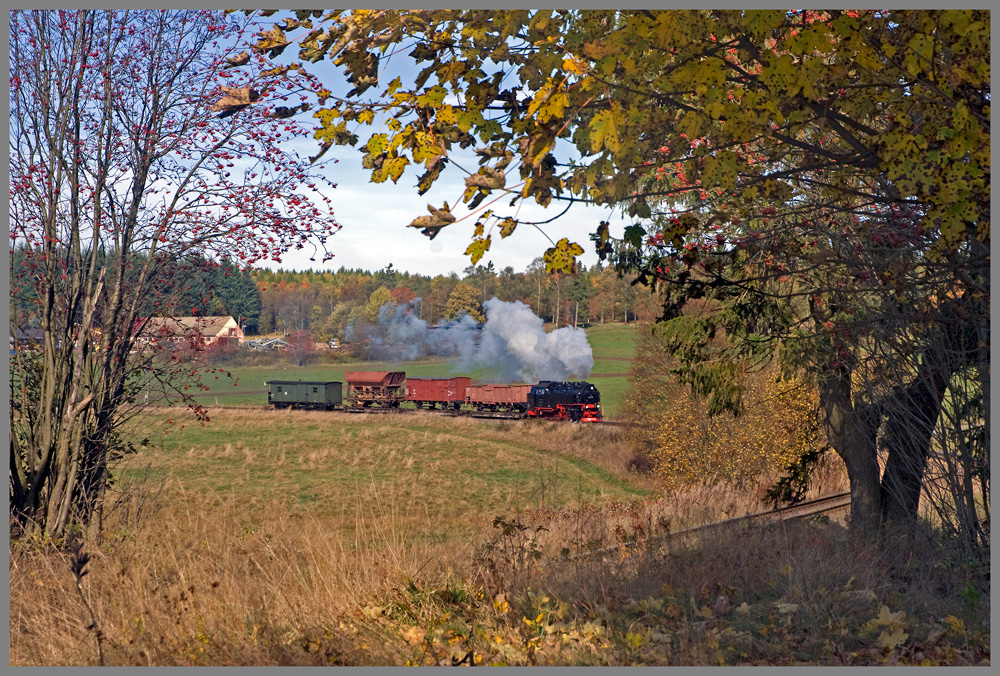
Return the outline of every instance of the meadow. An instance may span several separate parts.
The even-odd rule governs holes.
[[[100,625],[106,664],[314,663],[317,657],[287,637],[341,637],[344,618],[379,600],[401,582],[445,584],[460,573],[463,578],[493,519],[513,520],[524,514],[584,505],[598,506],[640,500],[651,494],[648,480],[627,473],[627,451],[618,428],[528,421],[511,423],[404,413],[389,416],[220,408],[205,426],[172,418],[163,410],[134,423],[149,443],[117,469],[112,502],[105,514],[101,541],[87,548],[92,555],[84,588]],[[85,607],[77,597],[65,555],[26,547],[12,553],[12,664],[97,664],[94,636],[80,620]],[[397,663],[372,642],[359,641],[349,663]]]
[[[989,571],[953,557],[945,567],[934,542],[909,552],[857,547],[836,517],[753,527],[741,524],[678,539],[679,530],[764,510],[760,491],[774,476],[743,487],[711,482],[664,494],[651,476],[629,470],[634,453],[621,426],[533,421],[496,421],[408,412],[386,415],[266,410],[258,404],[214,408],[204,426],[168,408],[151,409],[131,430],[146,443],[114,468],[114,480],[97,536],[84,540],[79,551],[48,542],[16,541],[10,551],[10,661],[12,665],[142,666],[499,665],[973,665],[989,664]],[[831,456],[815,477],[811,496],[845,490],[844,468]],[[628,355],[624,340],[611,329],[593,336],[595,349],[615,357]]]

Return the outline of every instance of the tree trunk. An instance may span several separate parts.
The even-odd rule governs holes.
[[[896,393],[886,407],[888,421],[883,439],[888,453],[881,485],[883,524],[892,530],[897,526],[909,535],[914,535],[917,519],[919,502],[932,434],[940,413],[942,397],[949,379],[923,377]]]
[[[877,407],[873,405],[853,405],[851,398],[851,376],[847,374],[831,374],[819,384],[820,401],[828,441],[845,463],[849,478],[851,495],[851,508],[850,529],[856,538],[867,540],[878,533],[880,522],[881,507],[879,473],[876,442],[881,416]]]
[[[559,327],[561,304],[561,290],[560,285],[557,281],[556,286],[557,295],[555,307],[555,327],[558,328]]]

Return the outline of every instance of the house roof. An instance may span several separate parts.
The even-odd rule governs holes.
[[[180,334],[195,331],[204,336],[217,336],[226,328],[238,326],[232,316],[183,316],[179,317],[151,317],[146,327],[146,331],[157,333],[164,330],[174,334]]]
[[[18,327],[16,330],[16,336],[18,341],[40,341],[44,340],[44,331],[41,329],[22,329]],[[11,336],[12,340],[15,336]]]

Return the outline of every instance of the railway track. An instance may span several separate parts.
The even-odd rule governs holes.
[[[850,492],[843,492],[814,499],[795,505],[724,520],[673,532],[645,540],[644,545],[653,542],[664,544],[671,540],[708,532],[728,526],[744,523],[768,524],[788,520],[823,514],[850,507]],[[597,555],[610,553],[621,549],[638,546],[639,542],[625,542],[583,552],[570,556],[570,560],[586,558]]]
[[[341,411],[348,413],[379,414],[397,414],[403,412],[397,407],[367,407],[345,406]]]

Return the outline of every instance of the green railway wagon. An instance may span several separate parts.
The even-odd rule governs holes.
[[[342,407],[342,383],[338,381],[303,381],[267,381],[268,403],[276,408],[300,408],[330,410]]]

